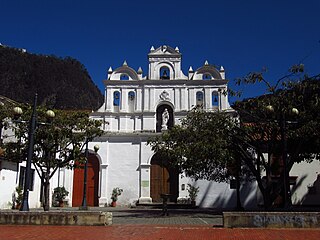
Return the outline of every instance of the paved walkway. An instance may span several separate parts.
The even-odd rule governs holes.
[[[163,216],[162,209],[145,209],[147,210],[139,209],[123,209],[119,210],[115,209],[109,209],[106,211],[111,211],[113,214],[113,224],[131,224],[154,225],[197,225],[221,227],[223,226],[223,220],[222,215],[210,210],[199,210],[193,209],[185,210],[187,209],[179,210],[168,210],[168,216]]]
[[[122,240],[168,240],[196,240],[200,239],[221,240],[296,240],[302,239],[307,240],[318,240],[320,237],[320,229],[226,229],[192,225],[192,226],[182,225],[184,226],[175,225],[171,226],[161,225],[115,225],[106,227],[89,227],[71,226],[67,227],[51,226],[0,226],[0,240],[19,240],[23,239],[40,240],[105,240],[109,239]]]
[[[162,211],[159,209],[136,209],[116,208],[90,209],[90,210],[109,211],[113,212],[113,225],[105,227],[63,226],[16,226],[0,225],[0,240],[19,240],[23,239],[40,240],[91,240],[122,239],[143,240],[147,239],[164,240],[192,239],[193,240],[202,239],[237,240],[248,239],[261,240],[265,239],[276,240],[295,240],[299,239],[310,240],[316,240],[320,239],[320,229],[230,229],[222,228],[222,215],[210,210],[200,210],[196,209],[188,210],[168,210],[169,216],[162,216]],[[64,208],[62,211],[71,209]]]

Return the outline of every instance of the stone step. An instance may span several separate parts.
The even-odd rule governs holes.
[[[65,225],[98,226],[106,226],[112,224],[112,213],[108,212],[94,211],[48,211],[50,212],[38,211],[22,212],[20,211],[0,211],[0,224],[11,225]]]

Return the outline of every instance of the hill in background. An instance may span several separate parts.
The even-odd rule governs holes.
[[[64,109],[84,109],[95,110],[101,106],[103,102],[103,96],[98,88],[93,82],[84,66],[77,60],[70,57],[63,58],[59,58],[55,56],[49,56],[32,54],[28,53],[23,49],[10,48],[0,44],[0,94],[18,102],[23,102],[32,103],[35,93],[38,93],[38,103],[46,105],[51,108]]]

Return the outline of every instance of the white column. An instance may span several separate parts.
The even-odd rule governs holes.
[[[121,111],[123,112],[127,112],[128,110],[128,89],[121,89]]]
[[[152,62],[149,64],[150,78],[152,80],[154,80],[156,76],[155,71],[154,70],[155,66],[154,62]]]
[[[194,89],[190,89],[190,87],[188,92],[189,96],[189,103],[188,110],[192,109],[194,106],[195,108],[196,102],[195,90]]]
[[[212,108],[211,93],[212,95],[211,90],[210,88],[205,88],[204,95],[205,105],[205,109],[207,110]]]
[[[141,111],[142,109],[142,89],[140,88],[139,87],[136,91],[136,105],[137,103],[136,111]]]
[[[107,111],[111,111],[113,108],[113,93],[112,89],[108,88],[107,87],[106,94],[107,101],[106,104],[106,109]]]
[[[186,87],[180,89],[181,95],[180,102],[181,110],[188,110],[187,105],[188,107],[188,100],[187,95],[188,91]]]
[[[175,109],[176,111],[180,111],[181,106],[180,103],[180,97],[181,99],[180,94],[180,88],[174,88],[174,99]]]
[[[147,111],[149,111],[149,94],[150,96],[149,92],[149,88],[144,88],[144,109],[142,110]]]
[[[149,111],[153,111],[154,107],[155,108],[154,104],[155,106],[155,89],[153,88],[148,88],[150,89],[149,94],[149,105],[150,103],[149,107]]]
[[[178,79],[182,76],[180,76],[181,70],[181,62],[179,61],[174,63],[175,69],[175,79]]]
[[[100,179],[100,191],[99,206],[104,208],[105,204],[108,204],[107,187],[107,170],[108,164],[102,164],[100,165],[101,169],[100,174],[101,172]]]
[[[150,164],[141,164],[140,167],[140,177],[141,175],[140,182],[140,186],[141,192],[140,190],[141,196],[139,196],[139,203],[148,203],[152,202],[152,200],[150,196]]]

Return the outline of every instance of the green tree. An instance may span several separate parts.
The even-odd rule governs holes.
[[[196,179],[204,179],[218,181],[218,182],[225,181],[228,177],[226,170],[227,162],[234,157],[232,151],[229,151],[231,141],[230,136],[227,132],[234,128],[234,119],[225,114],[216,112],[206,112],[199,108],[195,108],[187,114],[186,118],[182,119],[181,125],[176,125],[170,130],[165,132],[161,135],[149,140],[148,144],[150,144],[153,151],[163,155],[168,155],[173,160],[172,164],[177,164],[181,171],[185,171],[188,176],[191,176]]]
[[[86,141],[91,141],[96,137],[102,135],[101,122],[96,120],[90,119],[87,112],[79,111],[71,111],[55,110],[55,117],[52,122],[48,122],[44,107],[37,108],[37,126],[34,139],[34,153],[32,159],[33,164],[39,176],[44,187],[43,198],[43,207],[45,211],[49,211],[50,179],[60,167],[74,168],[74,161],[85,162],[84,154],[82,154]],[[14,126],[14,131],[19,144],[11,142],[5,145],[6,153],[6,159],[13,161],[25,161],[28,145],[28,135],[29,121],[18,121]],[[31,111],[31,107],[25,107],[21,119],[30,119]]]
[[[8,121],[9,119],[14,117],[13,114],[12,108],[17,104],[15,102],[5,97],[1,96],[0,97],[0,158],[2,158],[4,153],[3,144],[3,138],[5,138],[5,136],[2,136],[2,130],[8,128],[9,121]]]
[[[237,102],[234,107],[241,116],[241,126],[248,134],[247,143],[253,146],[255,152],[259,153],[255,161],[260,170],[264,170],[266,177],[264,181],[260,182],[258,177],[257,181],[261,191],[264,196],[265,206],[271,206],[276,198],[281,195],[283,199],[283,206],[288,207],[291,205],[291,201],[289,181],[289,173],[295,163],[304,161],[309,162],[315,159],[319,159],[319,141],[320,137],[319,130],[319,112],[320,108],[319,101],[320,86],[319,75],[311,77],[305,76],[301,79],[291,79],[296,73],[302,71],[300,64],[292,68],[290,73],[286,78],[282,78],[273,86],[266,81],[262,74],[251,74],[242,80],[244,84],[251,83],[256,83],[256,81],[264,81],[268,87],[268,93],[257,98]],[[268,153],[268,157],[264,159],[263,152]],[[244,156],[245,148],[241,151]]]
[[[311,77],[304,76],[303,81],[286,81],[302,71],[302,66],[298,65],[292,68],[290,72],[286,77],[279,79],[274,86],[265,80],[262,73],[252,73],[238,81],[242,84],[264,82],[268,88],[268,94],[255,98],[236,103],[234,107],[237,111],[241,121],[234,117],[222,112],[205,112],[200,109],[193,109],[182,122],[181,126],[177,126],[148,142],[156,153],[170,155],[173,163],[179,166],[181,171],[185,171],[187,175],[200,179],[220,181],[227,181],[232,176],[240,176],[244,179],[254,177],[263,196],[265,208],[270,208],[280,193],[284,194],[283,178],[288,174],[294,163],[304,161],[311,161],[315,158],[319,159],[319,99],[319,76]],[[278,161],[272,161],[274,156],[280,156],[288,162],[286,172],[277,165]],[[295,113],[298,107],[300,113],[298,116],[291,114],[293,108]],[[275,175],[281,175],[275,183],[271,177]],[[267,157],[263,153],[268,153]],[[288,196],[287,201],[291,201]]]

